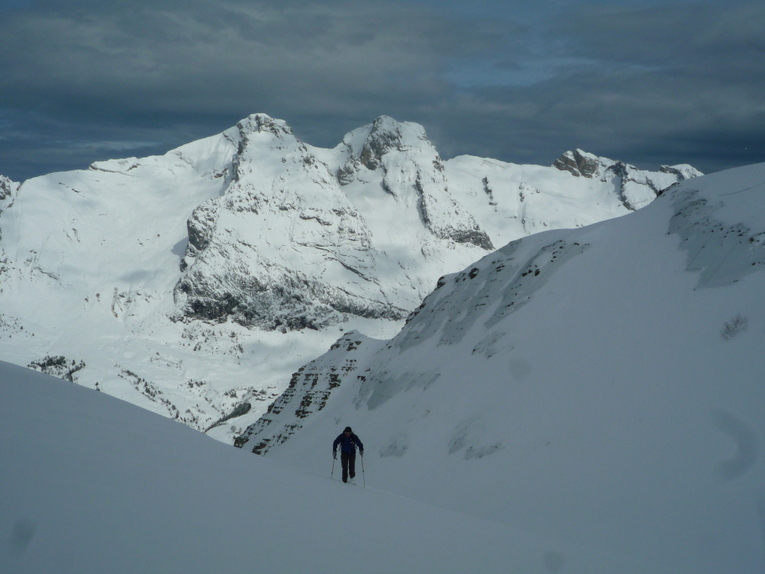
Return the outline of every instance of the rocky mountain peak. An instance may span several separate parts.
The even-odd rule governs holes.
[[[234,172],[236,181],[246,179],[262,169],[265,162],[271,161],[284,163],[289,156],[300,156],[301,161],[304,156],[310,156],[307,147],[295,137],[291,128],[285,121],[273,118],[263,113],[251,115],[237,123],[238,135],[234,136],[237,141],[237,151],[233,161]]]
[[[689,164],[679,164],[674,166],[664,165],[660,166],[659,171],[665,173],[672,175],[677,177],[679,181],[701,176],[704,174]]]
[[[383,156],[393,150],[403,152],[414,148],[423,142],[430,144],[424,129],[421,125],[409,122],[399,122],[388,116],[380,116],[373,122],[368,136],[364,142],[360,155],[361,163],[371,170],[377,169],[380,165]]]
[[[679,181],[699,176],[703,174],[691,166],[686,164],[674,166],[662,166],[658,172],[651,172],[643,170],[622,161],[617,161],[591,154],[580,149],[563,153],[554,163],[553,167],[570,173],[577,177],[593,179],[598,179],[603,182],[613,182],[617,188],[619,197],[623,204],[628,210],[633,211],[646,205],[652,201],[665,189]]]
[[[568,151],[561,155],[553,164],[554,167],[562,171],[567,171],[578,177],[586,177],[591,178],[598,174],[599,169],[603,167],[602,159],[595,155],[579,149],[572,151]]]
[[[252,114],[238,123],[237,126],[243,135],[254,133],[270,133],[278,137],[288,136],[293,134],[291,127],[283,120],[275,119],[264,113]]]
[[[380,177],[380,185],[385,192],[402,202],[416,207],[422,225],[434,236],[442,240],[472,245],[488,251],[494,248],[490,237],[475,220],[473,216],[452,193],[445,175],[444,164],[436,149],[427,137],[423,126],[410,122],[399,122],[388,116],[380,116],[369,126],[347,135],[344,141],[352,154],[338,173],[338,180],[343,186],[353,182],[359,170],[365,168]],[[353,150],[358,150],[358,140],[365,135],[358,157],[353,156]]]

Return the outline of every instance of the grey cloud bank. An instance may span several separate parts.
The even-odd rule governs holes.
[[[250,113],[261,111],[287,120],[301,138],[314,145],[335,146],[343,134],[383,114],[423,124],[443,155],[473,154],[519,163],[551,164],[561,152],[576,147],[652,169],[662,163],[690,163],[705,173],[765,160],[765,102],[760,94],[765,76],[765,8],[753,2],[676,2],[624,1],[598,5],[564,1],[535,6],[513,1],[476,2],[469,7],[455,2],[344,2],[257,2],[230,0],[216,3],[163,0],[151,2],[15,2],[0,1],[0,174],[19,180],[57,170],[84,168],[94,160],[161,153],[184,143],[222,131]]]

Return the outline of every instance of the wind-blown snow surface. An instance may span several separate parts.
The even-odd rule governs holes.
[[[224,445],[182,425],[100,393],[0,361],[0,522],[0,571],[17,574],[148,573],[178,574],[221,572],[304,573],[321,574],[415,572],[462,573],[466,572],[531,574],[551,572],[644,574],[673,572],[646,561],[538,535],[374,489],[348,486],[329,478],[329,464],[318,474],[308,474]]]
[[[579,151],[564,154],[554,167],[522,166],[464,156],[444,163],[420,126],[383,117],[346,135],[336,149],[317,149],[298,140],[285,122],[256,113],[221,134],[182,146],[162,156],[96,162],[87,170],[51,174],[18,184],[0,177],[0,358],[25,366],[29,365],[100,390],[203,430],[237,410],[252,407],[246,418],[214,428],[212,434],[227,441],[262,414],[300,365],[324,352],[342,331],[358,329],[373,337],[392,337],[442,274],[456,271],[506,242],[543,229],[580,226],[621,215],[654,198],[658,190],[699,172],[680,166],[649,172]]]
[[[348,332],[328,353],[305,366],[269,413],[243,435],[244,448],[318,474],[326,466],[330,440],[349,424],[365,444],[367,484],[515,528],[644,559],[690,573],[765,572],[765,382],[765,163],[690,180],[676,185],[637,213],[580,229],[549,231],[513,242],[457,273],[444,277],[398,335],[387,342]]]

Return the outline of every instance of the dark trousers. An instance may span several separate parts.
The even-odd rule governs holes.
[[[342,474],[342,478],[343,482],[347,482],[349,475],[352,480],[355,476],[355,463],[356,453],[354,452],[349,453],[345,452],[341,452]]]

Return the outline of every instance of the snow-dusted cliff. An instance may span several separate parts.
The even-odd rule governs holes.
[[[315,148],[297,139],[286,122],[256,113],[220,134],[182,146],[162,156],[96,162],[87,170],[51,174],[18,184],[0,179],[0,358],[44,370],[130,401],[203,429],[251,406],[250,420],[258,418],[300,365],[324,352],[341,331],[357,329],[373,337],[391,337],[442,275],[458,270],[511,240],[548,229],[578,227],[628,213],[656,196],[657,191],[696,172],[683,166],[651,173],[577,151],[563,157],[585,157],[600,167],[575,173],[566,167],[525,166],[466,156],[443,161],[421,126],[384,117],[347,134],[335,149]],[[232,423],[211,431],[222,439],[243,430]]]

